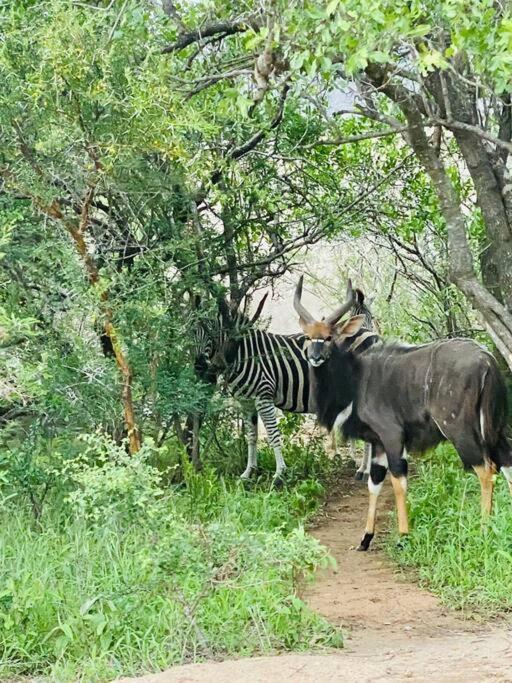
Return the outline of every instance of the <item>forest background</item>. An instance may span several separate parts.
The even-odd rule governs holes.
[[[221,297],[233,312],[253,310],[264,290],[277,294],[281,332],[297,332],[291,315],[285,326],[281,311],[291,309],[290,288],[302,271],[325,310],[339,302],[349,275],[367,291],[384,336],[413,342],[453,336],[474,337],[496,353],[508,377],[512,364],[512,182],[510,178],[512,21],[509,5],[483,0],[252,2],[116,0],[17,0],[0,5],[0,675],[43,675],[59,680],[107,680],[118,674],[157,669],[178,661],[263,651],[341,645],[341,634],[302,604],[295,591],[298,576],[330,560],[302,527],[340,476],[340,463],[326,458],[321,434],[303,429],[303,418],[284,416],[281,422],[291,474],[285,492],[271,490],[272,453],[261,444],[262,477],[247,490],[237,481],[246,454],[236,406],[222,393],[198,381],[193,370],[195,329],[217,314]],[[499,595],[489,579],[511,562],[475,533],[476,508],[461,512],[462,480],[451,465],[433,468],[412,502],[418,533],[404,563],[445,568],[430,578],[452,601],[493,609],[510,606],[510,577]],[[183,450],[185,420],[199,416],[204,422],[198,441],[204,465],[202,473],[193,472]],[[432,517],[441,503],[447,511],[432,549]],[[508,521],[500,518],[493,533],[505,534]],[[263,312],[263,326],[276,311],[275,303]],[[468,556],[452,554],[453,537]],[[474,558],[486,556],[485,576]]]

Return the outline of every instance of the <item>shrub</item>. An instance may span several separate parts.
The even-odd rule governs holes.
[[[81,680],[102,681],[207,658],[342,645],[339,631],[313,612],[295,595],[297,579],[331,562],[325,549],[304,531],[303,522],[318,505],[321,488],[311,480],[277,493],[261,483],[248,490],[238,481],[222,480],[209,468],[199,475],[185,466],[185,487],[163,487],[161,475],[150,462],[156,449],[149,443],[138,456],[129,458],[124,450],[101,435],[85,438],[85,452],[68,467],[69,483],[76,486],[62,505],[57,498],[52,499],[39,525],[32,525],[29,510],[12,500],[0,513],[0,678],[18,675],[47,676],[59,682]]]
[[[75,487],[66,497],[66,501],[76,515],[96,523],[101,522],[106,518],[117,517],[126,522],[135,522],[143,519],[154,519],[164,513],[163,501],[162,474],[150,461],[158,450],[150,439],[146,439],[140,451],[135,455],[130,455],[127,450],[126,443],[116,444],[106,435],[98,433],[91,435],[83,435],[82,440],[87,446],[81,455],[67,463],[64,472]]]

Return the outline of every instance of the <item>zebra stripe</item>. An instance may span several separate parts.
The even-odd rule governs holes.
[[[228,390],[244,406],[244,421],[247,427],[248,453],[247,467],[241,478],[248,478],[256,467],[257,414],[261,417],[267,433],[268,440],[275,453],[277,478],[287,469],[281,451],[281,438],[277,423],[276,407],[285,411],[302,414],[312,412],[308,363],[306,357],[306,338],[303,334],[287,335],[276,334],[257,329],[248,329],[246,320],[241,316],[237,316],[228,330],[221,315],[211,325],[201,325],[195,338],[196,358],[205,358],[210,362],[219,350],[229,348],[226,354],[227,369],[223,373]],[[357,290],[352,315],[365,315],[364,327],[368,330],[375,329],[370,309],[364,304],[364,295]],[[240,336],[227,342],[233,332],[241,329]]]

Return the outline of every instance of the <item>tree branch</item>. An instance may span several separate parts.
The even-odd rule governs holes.
[[[244,156],[254,149],[266,136],[269,132],[277,127],[281,123],[284,111],[285,102],[290,86],[287,82],[283,87],[277,111],[268,128],[260,130],[240,146],[231,148],[226,154],[226,158],[234,160],[238,159]],[[218,169],[212,173],[210,180],[210,184],[217,184],[220,180],[223,174],[222,169]],[[204,200],[201,192],[197,202]]]
[[[210,24],[198,29],[180,34],[175,42],[165,47],[161,51],[162,54],[168,54],[176,52],[204,39],[216,36],[223,33],[225,37],[239,33],[242,33],[250,29],[256,30],[261,27],[261,18],[256,15],[252,15],[244,19],[239,19],[231,21],[219,22]]]

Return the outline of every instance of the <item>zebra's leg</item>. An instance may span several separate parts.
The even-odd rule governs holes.
[[[276,470],[274,476],[276,480],[280,480],[286,469],[286,465],[282,453],[282,448],[281,439],[277,423],[276,410],[272,400],[262,398],[256,400],[256,407],[266,429],[268,441],[274,451],[276,462]]]
[[[246,470],[241,474],[241,479],[246,480],[250,479],[251,475],[256,471],[257,465],[257,447],[258,425],[258,413],[253,409],[244,413],[244,421],[248,451],[248,456]]]
[[[365,469],[363,473],[363,481],[368,481],[370,472],[372,455],[371,444],[365,444],[365,449],[364,453],[363,460],[366,464]]]
[[[371,445],[366,443],[365,442],[364,447],[363,456],[361,460],[361,463],[355,474],[355,479],[361,481],[368,481],[370,473],[371,461]]]

